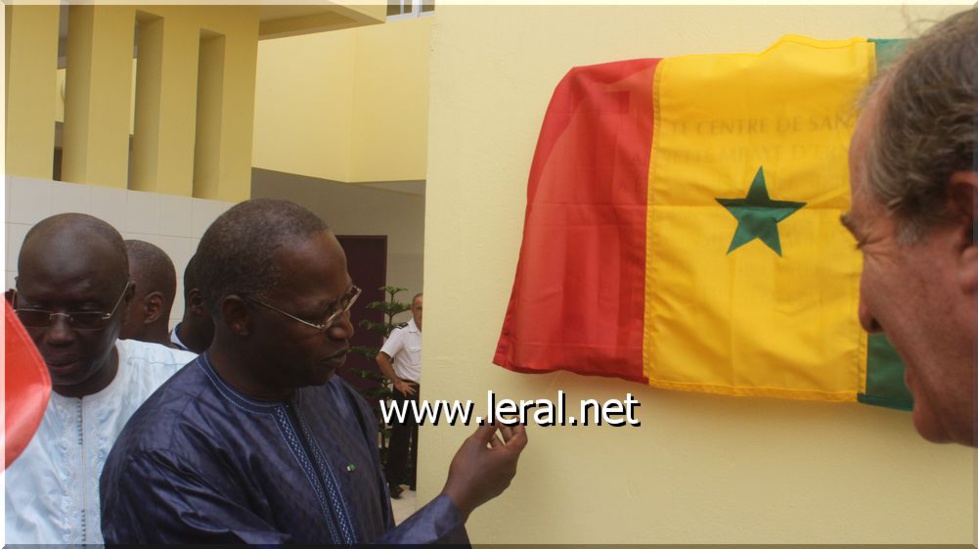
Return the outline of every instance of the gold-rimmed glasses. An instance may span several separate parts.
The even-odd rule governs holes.
[[[349,310],[353,305],[362,292],[360,288],[352,284],[347,291],[340,299],[329,305],[321,323],[313,323],[298,317],[269,304],[255,298],[245,295],[241,295],[244,299],[252,303],[256,304],[274,311],[303,324],[321,331],[327,330],[339,319],[341,315]]]

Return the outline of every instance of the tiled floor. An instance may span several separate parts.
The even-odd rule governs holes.
[[[416,497],[416,492],[409,490],[403,485],[404,489],[400,498],[391,500],[395,521],[398,525],[405,519],[415,512],[417,508]]]

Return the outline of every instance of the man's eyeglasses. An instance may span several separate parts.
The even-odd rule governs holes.
[[[131,284],[128,282],[112,310],[107,313],[100,311],[80,311],[58,312],[39,309],[17,308],[17,295],[16,290],[10,290],[8,294],[10,303],[22,324],[27,327],[40,328],[46,328],[53,325],[57,316],[63,317],[71,328],[79,330],[98,330],[105,327],[118,310]]]
[[[242,296],[245,300],[272,310],[301,323],[321,331],[329,329],[340,317],[344,313],[350,309],[360,295],[362,291],[358,286],[352,285],[347,292],[337,301],[329,305],[322,321],[318,324],[307,321],[259,300],[245,295]]]

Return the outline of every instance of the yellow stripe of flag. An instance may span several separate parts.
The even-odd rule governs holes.
[[[645,375],[653,386],[728,394],[853,401],[866,384],[866,338],[857,321],[859,255],[837,218],[848,206],[847,149],[856,118],[855,101],[875,70],[874,46],[864,39],[828,42],[788,35],[762,53],[673,57],[662,60],[655,75],[655,130],[649,167],[644,348]]]

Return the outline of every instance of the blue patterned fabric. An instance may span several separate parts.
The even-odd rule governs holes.
[[[253,401],[224,384],[203,355],[168,380],[132,417],[110,454],[101,478],[102,528],[106,543],[234,543],[273,544],[284,543],[349,544],[369,542],[422,544],[442,542],[468,543],[460,512],[447,496],[439,496],[396,529],[376,447],[377,433],[371,410],[355,391],[336,376],[325,386],[299,389],[289,401],[272,403]]]

